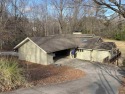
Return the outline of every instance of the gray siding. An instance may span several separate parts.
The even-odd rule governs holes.
[[[46,53],[37,46],[35,45],[36,44],[30,41],[29,41],[24,44],[18,49],[19,53],[19,59],[21,60],[25,60],[31,62],[37,63],[40,64],[47,65],[47,53]]]

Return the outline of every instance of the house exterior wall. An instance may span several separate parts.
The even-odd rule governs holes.
[[[104,62],[102,61],[107,57],[109,57],[110,60],[111,56],[111,52],[113,51],[103,50],[99,50],[85,49],[78,49],[76,53],[76,58],[79,59],[90,61],[100,62]]]
[[[106,50],[93,50],[92,53],[92,61],[101,62],[103,62],[104,59],[108,57],[109,60],[111,58],[111,54],[110,51]]]
[[[47,54],[48,53],[46,53],[43,51],[37,46],[33,43],[33,42],[29,41],[24,44],[18,49],[19,57],[20,60],[23,60],[36,63],[45,65],[49,64],[47,63],[48,61],[47,60],[47,56],[49,58]]]
[[[86,60],[90,61],[91,59],[91,50],[88,50],[78,49],[76,53],[76,58],[79,59]]]
[[[54,54],[52,53],[48,54],[47,55],[47,63],[49,64],[53,64],[54,62],[53,58]]]

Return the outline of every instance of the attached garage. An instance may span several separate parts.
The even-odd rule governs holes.
[[[20,43],[16,46],[13,48],[18,51],[20,61],[21,60],[23,60],[35,63],[46,65],[53,64],[56,59],[61,58],[62,58],[69,55],[70,51],[70,49],[75,48],[76,46],[70,39],[62,37],[59,37],[55,38],[55,36],[50,36],[52,37],[42,37],[44,38],[39,37],[35,37],[27,38]]]
[[[70,55],[70,49],[65,49],[67,50],[63,50],[55,52],[54,53],[54,58],[53,56],[54,61],[55,61],[62,58],[69,57]]]
[[[33,42],[29,40],[30,41],[25,41],[25,43],[19,46],[18,49],[19,59],[22,60],[28,61],[31,62],[35,62],[35,63],[47,65],[47,53],[35,44],[33,43],[35,42]]]

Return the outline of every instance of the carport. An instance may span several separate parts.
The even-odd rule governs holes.
[[[66,50],[57,51],[53,53],[54,55],[53,60],[56,61],[60,59],[69,57],[70,55],[70,49],[66,49]]]

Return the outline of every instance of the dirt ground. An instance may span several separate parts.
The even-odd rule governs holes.
[[[30,83],[32,85],[37,85],[41,84],[39,85],[53,84],[60,83],[73,80],[78,79],[86,75],[85,74],[83,71],[69,67],[65,66],[54,65],[50,65],[46,66],[38,64],[31,63],[29,62],[21,61],[20,63],[23,68],[24,68],[26,72],[25,72],[27,79],[28,83]]]

